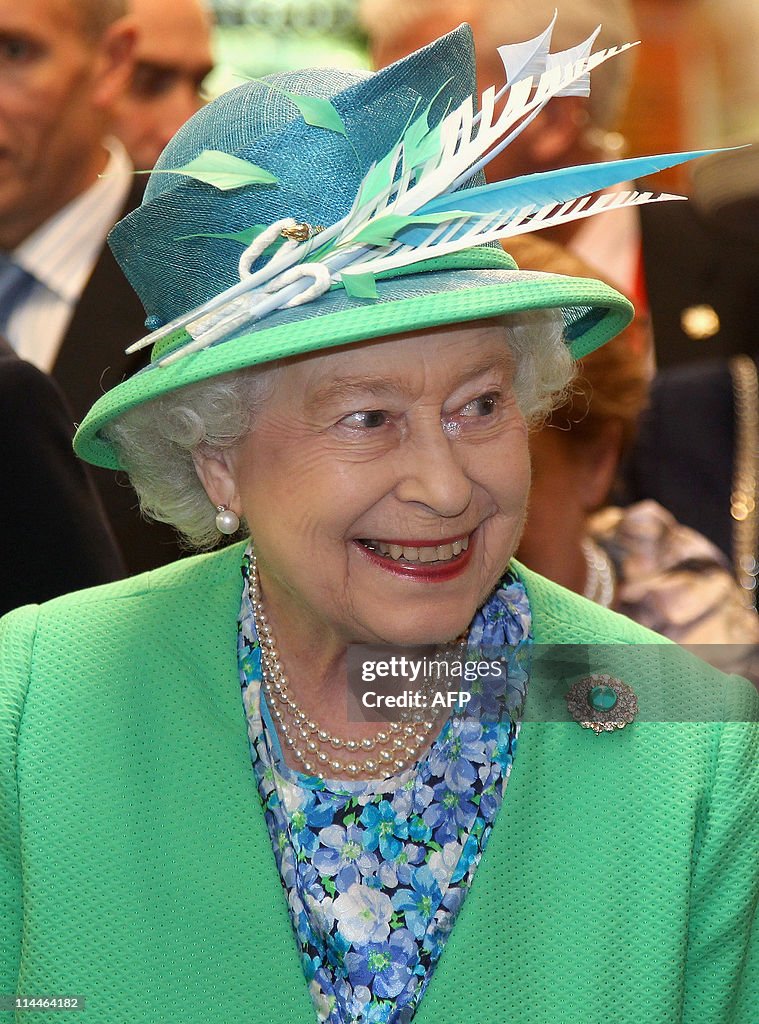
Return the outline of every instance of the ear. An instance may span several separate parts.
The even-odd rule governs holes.
[[[229,452],[207,449],[198,449],[192,454],[197,475],[212,504],[216,506],[222,505],[234,511],[238,516],[242,516],[242,509],[234,471],[234,464]]]
[[[131,17],[124,17],[113,23],[106,31],[97,45],[94,60],[94,76],[93,103],[101,109],[106,110],[125,93],[132,76],[138,31],[135,23]]]

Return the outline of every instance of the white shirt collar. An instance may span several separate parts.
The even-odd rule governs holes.
[[[90,275],[107,233],[116,222],[124,206],[132,181],[132,166],[125,149],[119,140],[110,138],[104,143],[110,155],[105,170],[98,180],[44,223],[13,251],[13,259],[53,293],[65,302],[72,304],[77,301]]]

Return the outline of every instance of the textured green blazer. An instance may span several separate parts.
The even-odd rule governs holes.
[[[315,1021],[252,772],[236,663],[236,629],[241,586],[239,546],[10,614],[0,636],[0,995],[86,997],[86,1024],[311,1024]],[[558,719],[524,723],[507,795],[473,885],[417,1015],[416,1024],[757,1024],[759,1017],[759,922],[754,922],[759,886],[759,769],[756,692],[742,681],[728,680],[633,624],[525,571],[537,642],[623,645],[617,671],[641,698],[640,719],[620,732],[597,736],[568,719],[562,696],[566,683],[536,669],[529,699],[537,717]],[[702,721],[643,721],[654,716]],[[603,659],[591,647],[590,668]],[[41,1012],[33,1020],[63,1019]]]

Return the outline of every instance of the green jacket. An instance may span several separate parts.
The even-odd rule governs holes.
[[[86,997],[86,1024],[313,1024],[314,1018],[252,773],[236,663],[236,629],[241,587],[240,546],[10,614],[0,635],[0,995]],[[536,670],[529,697],[532,707],[562,721],[524,723],[504,804],[467,899],[414,1024],[666,1024],[756,1024],[759,1019],[759,922],[753,922],[759,889],[759,753],[756,692],[746,683],[727,679],[629,622],[524,570],[538,643],[624,644],[621,674],[642,702],[640,718],[622,731],[596,736],[569,719],[555,680]],[[688,723],[643,721],[655,716],[703,718]],[[602,667],[593,646],[590,667]],[[41,1012],[33,1020],[62,1019]]]

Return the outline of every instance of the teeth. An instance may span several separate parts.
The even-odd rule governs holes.
[[[395,560],[403,559],[407,561],[426,563],[449,560],[467,550],[469,545],[469,536],[450,544],[434,546],[414,547],[391,544],[375,540],[365,542],[367,547]]]

